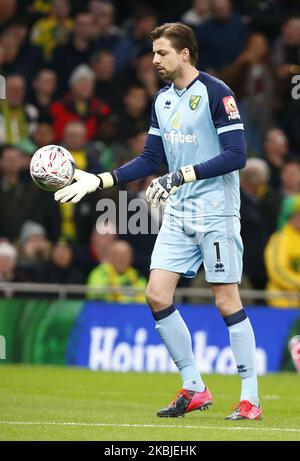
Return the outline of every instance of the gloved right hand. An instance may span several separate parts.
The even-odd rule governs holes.
[[[69,201],[72,203],[77,203],[87,194],[96,191],[97,188],[101,189],[105,189],[111,187],[115,184],[115,180],[112,174],[107,172],[97,175],[86,172],[82,170],[76,169],[74,175],[74,179],[76,182],[59,190],[55,192],[54,197],[57,202],[64,203]]]

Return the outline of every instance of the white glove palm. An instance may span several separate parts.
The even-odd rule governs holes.
[[[75,170],[74,178],[76,182],[59,190],[55,192],[54,197],[57,202],[64,203],[70,201],[73,203],[77,203],[87,194],[96,191],[99,187],[102,189],[113,186],[114,184],[114,179],[110,173],[103,173],[98,176],[78,169]]]

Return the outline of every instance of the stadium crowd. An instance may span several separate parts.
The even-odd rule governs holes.
[[[0,281],[27,281],[51,283],[86,283],[97,286],[106,285],[145,286],[155,235],[118,234],[118,222],[108,224],[116,229],[116,234],[99,234],[97,203],[100,198],[112,199],[117,207],[120,188],[91,194],[77,204],[59,204],[53,200],[53,195],[37,188],[31,180],[29,172],[30,157],[39,147],[49,144],[61,144],[71,152],[78,168],[94,173],[109,171],[135,157],[142,150],[149,128],[151,103],[157,91],[164,86],[152,64],[152,50],[148,35],[157,24],[168,21],[183,21],[195,30],[200,50],[198,68],[224,80],[234,91],[245,126],[248,146],[248,159],[245,169],[241,171],[241,221],[244,246],[244,285],[257,289],[267,288],[288,291],[300,291],[300,91],[296,86],[300,81],[300,0],[222,0],[164,1],[163,5],[154,0],[150,1],[64,0],[0,0],[0,73],[6,79],[6,98],[0,101]],[[127,184],[127,200],[142,198],[150,178]],[[275,305],[289,306],[288,299],[270,301]],[[141,301],[118,295],[113,300],[126,301]],[[192,283],[196,287],[202,284],[201,274]],[[149,219],[160,219],[153,214],[149,211]]]

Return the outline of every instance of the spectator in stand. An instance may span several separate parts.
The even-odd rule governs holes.
[[[65,239],[60,239],[52,248],[49,261],[47,261],[42,265],[40,267],[35,279],[36,282],[52,284],[83,284],[85,280],[78,267],[73,264],[73,252],[71,244]]]
[[[248,277],[253,287],[257,289],[264,289],[266,282],[266,274],[263,257],[263,251],[270,235],[275,230],[279,211],[280,201],[280,195],[269,186],[269,178],[270,172],[267,163],[261,159],[253,158],[248,160],[245,167],[240,174],[241,202],[241,235],[244,242],[244,272]]]
[[[98,124],[95,139],[93,142],[98,152],[100,152],[100,162],[104,171],[110,171],[117,167],[127,153],[126,144],[120,140],[120,136],[118,130],[119,125],[117,116],[113,113],[109,116],[101,119]]]
[[[100,221],[92,230],[89,240],[81,245],[77,245],[74,252],[74,261],[76,265],[78,265],[86,278],[91,271],[99,264],[106,261],[108,249],[116,239],[117,233],[116,225],[109,221],[105,224]]]
[[[27,20],[17,19],[7,25],[0,38],[0,49],[2,49],[2,57],[0,57],[0,62],[1,74],[5,76],[12,74],[19,74],[23,76],[28,83],[28,88],[32,78],[35,74],[44,65],[44,61],[41,50],[36,46],[32,45],[29,40],[29,27],[26,21]]]
[[[20,281],[17,279],[16,272],[17,256],[17,252],[14,246],[10,243],[6,241],[1,241],[0,244],[0,282],[9,282]]]
[[[95,44],[98,49],[105,49],[112,52],[119,40],[121,35],[121,31],[114,23],[115,8],[111,1],[105,0],[90,0],[88,9],[91,14],[94,18],[95,26]]]
[[[273,57],[277,72],[278,82],[278,86],[276,96],[277,113],[278,121],[285,130],[289,138],[291,148],[296,151],[300,151],[300,130],[299,132],[300,118],[299,99],[295,99],[292,94],[292,90],[295,83],[292,79],[300,74],[300,16],[298,11],[298,15],[288,17],[282,24],[281,34],[274,44]]]
[[[268,276],[268,283],[267,288],[270,293],[274,291],[295,292],[299,293],[300,289],[300,194],[286,198],[283,202],[279,220],[278,229],[270,238],[265,250],[265,260]],[[292,300],[287,298],[275,297],[267,302],[274,307],[299,307],[299,300]]]
[[[48,260],[51,246],[49,241],[46,237],[45,229],[39,224],[33,221],[27,220],[21,227],[19,238],[19,250],[18,273],[20,278],[24,281],[30,282],[35,280],[39,272],[42,263]]]
[[[275,93],[274,71],[271,65],[269,44],[266,39],[262,34],[254,33],[248,39],[244,50],[234,62],[225,67],[219,76],[223,80],[232,88],[237,98],[240,113],[246,129],[245,131],[247,139],[248,152],[255,156],[260,156],[261,151],[264,138],[268,129],[272,126],[274,109],[273,104]]]
[[[24,77],[20,75],[12,75],[6,78],[6,100],[0,100],[0,144],[17,144],[21,139],[29,137],[33,131],[35,127],[38,115],[36,108],[29,104],[25,104],[26,88],[26,83]]]
[[[68,89],[68,83],[71,73],[82,64],[87,64],[91,55],[95,49],[94,40],[94,19],[92,15],[85,12],[81,12],[75,16],[72,34],[66,44],[57,48],[54,53],[52,62],[52,66],[58,76],[58,92],[61,97]]]
[[[22,161],[21,176],[22,180],[26,181],[32,181],[32,179],[30,175],[30,164],[31,158],[34,153],[37,149],[36,145],[34,144],[30,138],[24,138],[14,146],[19,149],[21,151],[22,155]]]
[[[150,32],[156,27],[158,20],[156,13],[151,8],[144,6],[138,6],[135,10],[133,17],[132,23],[126,35],[118,43],[115,48],[116,63],[117,71],[121,70],[133,60],[134,60],[141,50],[152,46],[149,36]]]
[[[101,169],[101,165],[99,161],[100,154],[97,152],[92,143],[88,143],[87,135],[87,131],[86,127],[83,122],[79,121],[75,121],[73,122],[69,122],[65,125],[63,138],[62,143],[65,148],[70,151],[74,158],[77,168],[86,170],[91,173],[98,173]]]
[[[101,100],[109,105],[113,110],[117,109],[122,98],[122,93],[123,83],[118,76],[115,75],[115,58],[112,52],[103,49],[95,52],[90,59],[90,65],[96,76],[96,80],[95,95]]]
[[[295,158],[291,158],[284,164],[282,168],[280,173],[281,185],[281,192],[284,197],[288,197],[288,196],[300,194],[300,164],[299,159]]]
[[[33,217],[39,203],[41,191],[36,187],[32,181],[23,181],[22,176],[23,161],[21,152],[19,149],[9,145],[3,145],[0,149],[0,207],[1,211],[0,218],[0,236],[5,237],[12,241],[16,240],[19,235],[21,227],[24,221]]]
[[[220,71],[227,65],[234,61],[243,50],[248,33],[247,29],[242,20],[238,15],[232,12],[232,6],[230,0],[211,0],[211,11],[212,17],[199,26],[195,27],[199,48],[199,68],[211,72],[216,71]]]
[[[111,244],[108,250],[106,262],[102,263],[92,270],[87,279],[87,285],[92,288],[98,288],[100,292],[92,291],[88,293],[87,297],[91,299],[101,299],[108,302],[127,303],[145,303],[145,297],[143,292],[128,294],[123,293],[117,290],[118,287],[143,289],[146,288],[146,281],[138,272],[135,268],[131,266],[133,259],[133,254],[131,246],[126,241],[117,240]],[[112,293],[101,293],[101,288],[108,288],[106,287],[115,289]]]
[[[142,51],[137,57],[134,62],[134,70],[135,70],[133,79],[141,83],[144,87],[147,93],[148,99],[152,100],[162,85],[161,81],[158,77],[157,71],[153,65],[153,54],[152,50],[147,49]]]
[[[192,7],[183,14],[181,18],[181,21],[186,24],[192,27],[197,26],[201,24],[210,18],[210,0],[193,0],[191,5]]]
[[[55,72],[51,69],[43,68],[37,73],[32,82],[32,95],[30,99],[30,103],[38,110],[39,116],[47,115],[49,112],[51,104],[53,103],[57,88],[57,76]]]
[[[128,133],[135,131],[139,131],[148,128],[150,120],[149,107],[149,102],[145,88],[140,83],[132,83],[127,89],[123,97],[123,106],[118,115],[118,122],[117,127],[120,140],[128,140]]]
[[[31,35],[32,43],[41,47],[45,60],[49,62],[51,59],[54,51],[57,47],[66,43],[73,27],[73,21],[70,15],[70,4],[69,0],[53,0],[52,5],[51,13],[49,17],[40,19],[34,24]]]
[[[285,133],[281,129],[277,128],[271,128],[266,134],[264,145],[264,158],[268,164],[270,169],[270,185],[277,190],[280,189],[280,172],[283,166],[286,162],[288,158],[289,154],[289,145],[288,140]]]
[[[36,147],[36,150],[41,147],[47,145],[51,144],[55,144],[55,137],[52,118],[49,116],[40,116],[38,120],[38,122],[35,129],[32,134],[31,138]]]
[[[8,23],[13,19],[17,12],[17,0],[1,0],[0,3],[0,34],[7,23]]]
[[[300,15],[297,16],[290,16],[282,23],[280,36],[275,41],[273,49],[273,61],[276,68],[277,76],[279,81],[278,92],[277,96],[280,110],[284,111],[286,102],[290,101],[291,85],[292,76],[300,73]]]
[[[71,75],[69,81],[70,91],[62,100],[53,103],[50,110],[54,120],[55,137],[57,142],[61,142],[65,126],[68,122],[82,120],[87,130],[87,139],[89,140],[94,138],[99,118],[108,116],[111,110],[109,106],[94,96],[95,84],[95,75],[91,68],[83,64],[74,70]]]

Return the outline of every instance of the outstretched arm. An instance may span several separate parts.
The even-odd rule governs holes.
[[[115,185],[130,182],[156,173],[163,162],[165,158],[164,150],[161,137],[150,134],[149,133],[142,153],[137,157],[121,167],[116,169],[111,172],[107,172],[97,175],[89,173],[76,169],[74,179],[76,182],[57,191],[54,195],[55,200],[64,203],[70,201],[77,204],[86,194],[96,191],[98,189],[105,189]]]

